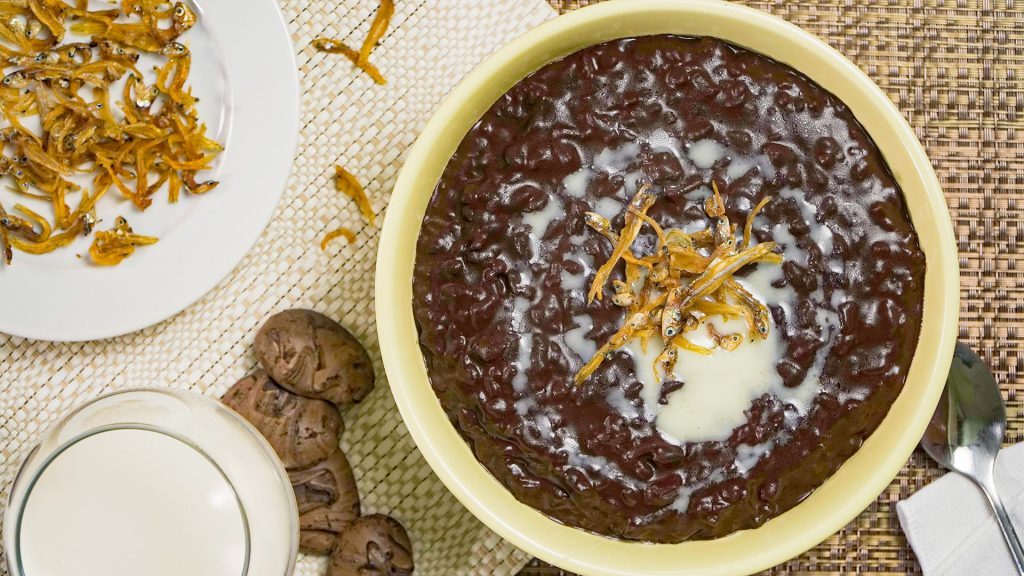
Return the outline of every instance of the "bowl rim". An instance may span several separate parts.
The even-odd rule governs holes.
[[[410,150],[392,193],[378,248],[375,289],[376,320],[384,367],[401,416],[424,457],[445,485],[483,523],[522,550],[564,569],[595,576],[682,574],[709,576],[751,574],[785,561],[817,545],[851,521],[883,492],[913,452],[939,399],[955,342],[959,309],[959,264],[952,224],[939,182],[924,150],[895,104],[854,64],[813,34],[768,13],[718,0],[611,0],[565,14],[534,28],[493,54],[462,80],[437,109]],[[667,545],[617,540],[561,524],[517,500],[477,460],[447,418],[429,384],[412,315],[412,263],[424,207],[436,181],[423,182],[424,171],[439,175],[454,149],[445,154],[436,145],[460,118],[465,124],[466,109],[495,100],[512,85],[498,79],[514,78],[513,84],[539,66],[528,66],[557,38],[601,23],[610,29],[606,39],[643,35],[625,29],[640,15],[669,15],[693,18],[771,35],[784,45],[777,50],[807,50],[809,60],[829,69],[812,72],[777,56],[775,49],[750,48],[792,66],[832,91],[820,75],[833,73],[849,86],[850,94],[894,140],[882,142],[868,125],[864,126],[889,163],[889,153],[899,153],[903,170],[893,172],[905,196],[927,260],[921,333],[905,386],[882,423],[858,451],[804,501],[756,529],[740,531],[718,539]],[[572,50],[549,52],[543,62],[553,61],[585,45]],[[712,26],[703,35],[723,38],[725,28]],[[843,100],[861,121],[861,114],[844,95]],[[745,42],[722,38],[744,46]]]

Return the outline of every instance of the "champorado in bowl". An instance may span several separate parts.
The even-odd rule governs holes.
[[[595,5],[539,26],[487,60],[452,92],[411,150],[392,197],[377,260],[377,316],[384,361],[395,398],[413,437],[440,478],[474,514],[517,546],[561,567],[587,574],[746,574],[781,562],[813,546],[851,520],[891,481],[918,441],[938,399],[954,343],[958,304],[957,256],[944,199],[926,155],[896,108],[856,67],[814,36],[762,12],[720,2],[621,1]]]

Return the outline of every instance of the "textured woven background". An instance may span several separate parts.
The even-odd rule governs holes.
[[[364,183],[377,213],[382,213],[404,154],[442,97],[477,63],[514,37],[556,13],[542,0],[398,0],[393,25],[372,58],[390,82],[379,87],[342,57],[315,53],[308,45],[315,35],[326,34],[360,46],[379,0],[281,0],[284,15],[293,37],[302,86],[303,110],[298,152],[290,182],[274,219],[246,260],[219,287],[175,318],[131,336],[82,345],[32,342],[0,335],[0,498],[4,502],[17,465],[35,437],[73,406],[110,390],[134,386],[167,386],[191,389],[218,396],[256,365],[251,348],[256,329],[272,313],[290,307],[311,307],[340,320],[370,348],[379,378],[372,396],[344,415],[348,427],[341,442],[355,468],[365,512],[390,512],[408,527],[415,545],[417,574],[432,576],[515,574],[529,558],[487,530],[462,507],[431,472],[402,425],[380,365],[373,315],[372,286],[378,229],[364,226],[355,205],[333,190],[330,179],[334,162],[344,165]],[[358,243],[335,242],[323,253],[317,245],[324,232],[345,224],[358,231]],[[323,559],[302,558],[296,573],[305,576],[322,573]],[[252,0],[233,0],[241,10]]]
[[[1009,420],[1006,443],[1024,441],[1024,383],[1017,380],[1024,368],[1024,270],[1018,270],[1024,259],[1024,211],[1024,0],[778,0],[740,2],[777,15],[818,35],[861,67],[898,105],[926,147],[945,190],[959,244],[962,273],[960,338],[976,348],[989,362],[1003,386]],[[804,555],[767,573],[774,574],[916,574],[921,571],[899,528],[894,504],[943,473],[918,450],[884,494],[844,530]],[[560,571],[533,563],[522,576],[561,575]],[[555,0],[551,3],[562,12],[594,2]]]
[[[341,320],[369,346],[381,375],[372,316],[372,270],[377,230],[361,228],[357,246],[334,245],[323,255],[314,245],[322,232],[340,225],[360,226],[357,211],[329,189],[328,168],[335,161],[350,167],[366,184],[376,209],[382,211],[404,152],[443,94],[479,60],[515,35],[551,14],[540,0],[399,0],[394,27],[373,58],[392,82],[379,88],[340,58],[317,55],[308,48],[309,38],[323,32],[344,37],[357,46],[367,28],[376,0],[282,0],[301,69],[304,108],[299,153],[290,184],[277,215],[255,249],[225,283],[178,317],[132,336],[90,344],[46,344],[0,336],[0,498],[4,498],[16,464],[34,436],[73,405],[106,391],[136,385],[162,385],[196,389],[216,396],[255,365],[250,343],[261,320],[275,311],[292,306],[313,307]],[[983,352],[1004,384],[1011,421],[1007,442],[1024,440],[1024,406],[1016,380],[1024,359],[1018,326],[1024,316],[1024,272],[1018,272],[1018,231],[1024,223],[1024,203],[1016,200],[1024,190],[1024,85],[1024,0],[889,0],[869,3],[846,0],[745,2],[780,16],[821,36],[858,64],[896,101],[926,146],[946,190],[961,250],[962,292],[961,337]],[[345,415],[349,427],[342,442],[354,463],[366,510],[391,512],[409,526],[415,542],[419,575],[513,574],[527,559],[482,527],[443,488],[413,448],[381,378],[370,400]],[[919,570],[897,526],[894,503],[942,473],[917,453],[885,493],[849,527],[805,555],[771,572],[777,574],[904,574]],[[304,557],[297,574],[314,574],[323,564]],[[564,11],[589,2],[554,1],[553,6]],[[555,569],[535,566],[524,574],[559,574]]]

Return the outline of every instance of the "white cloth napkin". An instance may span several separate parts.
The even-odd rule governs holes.
[[[983,494],[972,482],[956,473],[949,473],[897,504],[899,520],[926,576],[1017,576],[999,528]],[[996,461],[995,480],[999,493],[1019,535],[1024,535],[1024,442],[1001,450]]]

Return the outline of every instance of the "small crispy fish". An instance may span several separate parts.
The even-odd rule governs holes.
[[[679,287],[672,291],[668,299],[662,325],[662,336],[668,340],[680,332],[682,319],[681,310],[689,306],[692,301],[719,289],[735,272],[750,264],[755,263],[766,254],[774,250],[776,246],[775,242],[764,242],[739,253],[713,260],[705,271],[692,280],[688,285]]]
[[[638,191],[627,207],[623,230],[619,235],[619,239],[610,257],[597,271],[588,296],[588,301],[592,302],[595,298],[601,299],[603,290],[608,278],[615,266],[632,244],[639,233],[643,222],[639,215],[646,214],[658,197],[652,192],[650,184],[644,184]]]

